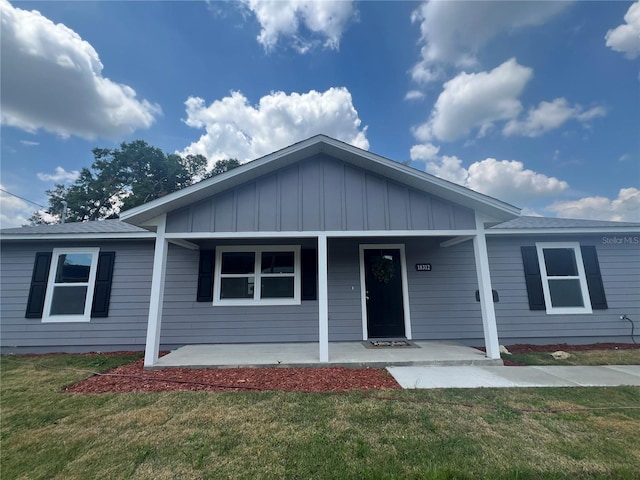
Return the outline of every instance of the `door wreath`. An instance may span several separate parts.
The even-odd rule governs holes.
[[[372,264],[372,273],[374,278],[379,282],[384,283],[388,283],[393,278],[395,271],[392,258],[387,258],[387,256],[382,256],[375,258]]]

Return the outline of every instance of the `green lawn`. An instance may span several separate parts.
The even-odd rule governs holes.
[[[537,352],[507,355],[502,355],[502,358],[524,364],[529,365],[640,365],[640,349],[626,349],[624,350],[597,350],[573,351],[567,352],[571,355],[566,359],[555,359],[550,353],[542,352]]]
[[[4,356],[1,360],[1,479],[108,479],[283,478],[295,479],[370,478],[390,479],[507,478],[636,478],[640,461],[640,388],[589,388],[499,389],[355,392],[346,394],[314,394],[271,392],[229,393],[184,392],[83,395],[61,393],[61,388],[87,375],[74,369],[103,370],[132,359],[128,357],[58,355],[32,358]]]

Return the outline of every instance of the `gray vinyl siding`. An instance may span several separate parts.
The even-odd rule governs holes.
[[[475,292],[478,288],[473,245],[471,240],[446,248],[440,247],[441,238],[409,239],[407,243],[407,264],[413,338],[424,340],[463,340],[473,344],[484,344],[483,328],[480,306],[475,297]],[[415,263],[431,263],[432,271],[416,271]]]
[[[475,228],[474,211],[400,184],[326,156],[318,156],[300,162],[169,214],[167,220],[167,232],[224,232],[311,231],[424,230],[455,230]]]
[[[318,301],[302,301],[300,305],[268,306],[216,306],[211,302],[196,302],[196,296],[199,256],[200,252],[170,245],[168,254],[160,345],[224,343],[318,342]],[[298,242],[286,241],[287,246]],[[247,242],[254,245],[258,242]]]
[[[357,341],[362,340],[362,317],[360,275],[359,252],[359,242],[355,239],[334,239],[329,241],[328,250],[328,263],[329,267],[328,278],[329,318],[329,341]]]
[[[153,257],[153,243],[149,241],[134,242],[69,242],[47,243],[33,242],[25,243],[3,242],[0,258],[0,294],[1,346],[3,350],[26,351],[69,351],[126,349],[131,350],[143,349],[145,344]],[[43,252],[69,246],[100,247],[101,251],[116,251],[109,314],[107,318],[92,318],[90,322],[66,323],[42,323],[41,319],[26,319],[25,313],[36,252]]]
[[[626,244],[619,245],[605,244],[602,236],[574,237],[491,238],[487,241],[493,287],[499,294],[500,302],[495,304],[499,338],[502,344],[525,343],[588,343],[604,341],[630,342],[630,323],[619,319],[625,313],[636,322],[636,331],[640,325],[640,245]],[[560,241],[577,242],[583,245],[592,245],[596,248],[608,306],[607,310],[593,310],[593,314],[549,315],[544,311],[533,311],[529,308],[520,248],[523,245],[533,245],[537,242],[556,242]]]

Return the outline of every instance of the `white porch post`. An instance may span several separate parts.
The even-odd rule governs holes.
[[[483,219],[476,214],[476,227],[477,233],[473,240],[480,301],[482,315],[486,352],[488,358],[495,359],[499,359],[500,357],[498,336],[490,273],[486,240]]]
[[[164,291],[165,277],[167,258],[168,242],[165,238],[166,218],[166,214],[160,217],[157,227],[155,246],[151,290],[145,353],[144,366],[152,366],[158,361],[159,353],[159,347]]]
[[[328,274],[327,235],[318,235],[318,299],[319,321],[319,361],[326,364],[329,360],[328,327]]]

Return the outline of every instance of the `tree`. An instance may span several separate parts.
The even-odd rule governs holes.
[[[241,163],[236,159],[223,159],[217,161],[210,172],[207,174],[205,178],[209,178],[226,172],[241,165]]]
[[[190,185],[201,179],[222,173],[241,164],[235,159],[220,160],[214,167],[211,173],[206,173],[207,159],[201,155],[190,155],[183,157],[176,154],[167,154],[141,140],[137,140],[129,143],[122,143],[118,149],[108,149],[96,148],[92,150],[94,161],[90,168],[83,168],[77,180],[68,187],[57,183],[54,189],[46,192],[49,197],[49,214],[60,217],[63,210],[63,200],[68,203],[66,219],[70,222],[77,222],[110,218],[117,218],[120,211],[132,208]],[[37,212],[29,219],[33,224],[48,223],[41,214]]]

